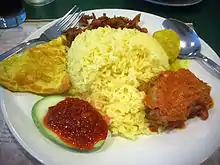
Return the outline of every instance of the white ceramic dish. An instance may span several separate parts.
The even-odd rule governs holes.
[[[204,0],[144,0],[151,3],[160,5],[165,6],[172,6],[176,7],[174,6],[179,7],[190,6],[195,5],[203,1]]]
[[[210,84],[212,88],[211,94],[215,103],[214,107],[210,111],[208,120],[204,121],[197,118],[189,120],[185,130],[178,130],[165,134],[154,136],[142,136],[136,141],[131,141],[121,138],[109,138],[103,148],[97,152],[86,154],[69,151],[60,147],[47,139],[39,132],[31,118],[31,109],[34,103],[41,97],[36,95],[24,93],[13,93],[0,87],[1,99],[1,106],[4,117],[11,131],[20,144],[32,155],[44,164],[51,165],[124,165],[195,165],[199,164],[211,155],[217,148],[220,144],[220,131],[219,127],[220,123],[220,99],[219,95],[220,87],[220,80],[214,77],[201,67],[197,62],[193,61],[190,66],[190,70],[196,74],[200,78]],[[137,11],[114,9],[104,9],[100,10],[85,11],[89,14],[93,12],[98,16],[99,16],[105,13],[109,16],[124,16],[132,18],[137,14],[141,13],[141,25],[147,27],[150,33],[151,33],[162,28],[161,24],[164,19],[160,17],[150,14]],[[215,52],[202,40],[202,53],[208,56],[220,64],[220,61]],[[52,22],[43,27],[26,39],[28,40],[37,37],[47,28],[55,22]]]

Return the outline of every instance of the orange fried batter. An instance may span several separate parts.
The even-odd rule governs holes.
[[[210,94],[211,87],[202,81],[197,78],[193,73],[185,69],[181,69],[177,71],[166,71],[162,73],[157,77],[151,81],[146,91],[146,96],[144,102],[146,109],[146,114],[148,121],[149,119],[151,129],[155,131],[160,127],[166,129],[181,128],[185,126],[184,122],[188,119],[192,117],[199,116],[204,120],[208,118],[208,110],[213,104]]]

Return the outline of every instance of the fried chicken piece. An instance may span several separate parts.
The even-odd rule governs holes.
[[[42,44],[31,48],[27,50],[20,55],[14,55],[6,59],[0,63],[0,85],[1,85],[10,90],[16,92],[30,92],[38,94],[55,94],[62,93],[66,91],[70,88],[70,79],[66,69],[67,67],[66,60],[67,48],[62,43],[62,39],[58,38],[48,43]]]
[[[208,110],[212,107],[213,103],[212,99],[210,95],[211,87],[202,81],[197,78],[193,73],[185,69],[181,69],[177,71],[167,71],[163,72],[157,77],[152,80],[145,89],[146,95],[144,101],[146,108],[146,117],[150,124],[150,129],[153,131],[158,131],[158,128],[162,128],[164,130],[170,130],[176,128],[183,128],[187,119],[199,116],[202,120],[206,120],[208,117]]]

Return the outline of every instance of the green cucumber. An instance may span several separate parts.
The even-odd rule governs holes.
[[[65,99],[65,97],[61,96],[48,96],[41,99],[35,103],[32,109],[32,118],[35,124],[39,130],[45,137],[59,145],[66,148],[71,149],[82,152],[83,151],[93,151],[98,149],[102,147],[105,142],[105,140],[101,140],[95,144],[92,150],[83,150],[76,148],[72,148],[74,147],[64,142],[52,131],[46,127],[44,125],[43,120],[48,111],[48,108],[55,105],[61,101]]]

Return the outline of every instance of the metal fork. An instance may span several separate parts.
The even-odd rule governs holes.
[[[57,37],[61,36],[63,32],[65,32],[68,28],[76,26],[82,16],[84,15],[80,9],[76,5],[70,10],[61,18],[53,25],[42,33],[39,38],[33,39],[26,42],[24,42],[18,45],[11,49],[0,55],[0,61],[2,61],[8,57],[16,53],[18,53],[22,51],[27,48],[31,47],[31,46],[39,44],[43,42],[47,42],[57,38]]]

